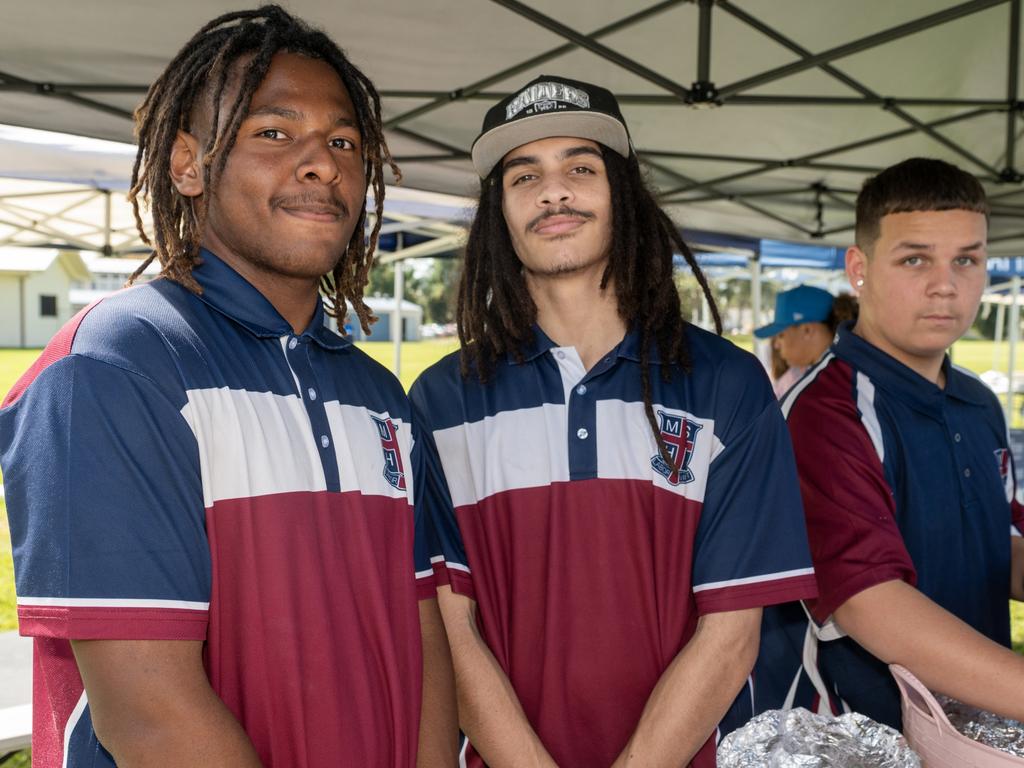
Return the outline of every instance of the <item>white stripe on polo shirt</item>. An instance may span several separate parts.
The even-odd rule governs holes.
[[[880,461],[884,464],[884,445],[878,416],[874,405],[875,389],[874,384],[868,376],[858,370],[856,377],[857,406],[861,416],[861,420],[873,444]]]
[[[565,405],[546,404],[537,407],[506,411],[479,421],[462,424],[433,432],[454,507],[464,506],[506,491],[545,486],[569,480],[568,456],[565,446],[567,417]]]
[[[295,492],[320,492],[326,490],[326,481],[318,451],[323,448],[321,437],[314,434],[303,403],[297,396],[224,388],[190,389],[187,403],[180,411],[195,435],[199,452],[204,504],[209,509],[216,501]],[[412,498],[412,473],[408,461],[412,442],[410,429],[400,420],[393,420],[405,471],[406,491],[395,488],[385,480],[382,469],[381,441],[369,411],[362,407],[331,402],[323,403],[331,432],[329,447],[337,461],[341,491],[357,491],[365,495]]]
[[[696,434],[694,447],[688,467],[695,474],[692,482],[672,485],[663,476],[652,470],[651,460],[659,451],[644,411],[644,403],[609,399],[598,401],[596,405],[597,434],[603,437],[598,443],[598,477],[605,479],[647,480],[662,489],[699,502],[704,501],[709,465],[724,451],[724,446],[714,433],[715,423],[713,419],[701,418],[688,412],[667,408],[659,404],[653,404],[654,414],[661,410],[700,424],[702,428]]]
[[[17,596],[17,606],[64,607],[70,608],[89,607],[147,609],[151,608],[160,609],[173,609],[203,611],[208,610],[210,604],[206,602],[157,599],[115,598],[82,598],[60,597],[29,597]]]

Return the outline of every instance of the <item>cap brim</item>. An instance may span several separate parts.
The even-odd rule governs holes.
[[[791,325],[793,323],[780,323],[776,322],[756,329],[752,332],[754,336],[762,339],[772,337]]]
[[[550,112],[526,117],[498,126],[483,134],[474,142],[471,152],[474,167],[481,178],[486,178],[497,163],[512,149],[540,139],[562,136],[585,138],[603,144],[624,157],[628,157],[630,150],[628,134],[623,123],[610,115],[594,112],[568,111]]]

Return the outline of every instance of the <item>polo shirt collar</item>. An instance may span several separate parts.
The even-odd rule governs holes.
[[[193,275],[203,290],[199,298],[205,303],[242,326],[259,338],[277,338],[293,335],[292,327],[277,311],[266,297],[233,268],[210,251],[201,248],[202,262],[193,269]],[[350,341],[330,331],[324,324],[325,313],[322,301],[318,300],[313,318],[301,337],[306,338],[327,349],[340,349],[351,345]]]
[[[946,384],[945,391],[947,395],[975,405],[984,406],[990,402],[988,395],[988,387],[973,373],[953,366],[947,355],[943,363],[946,376]],[[970,386],[970,379],[978,379],[977,386]]]
[[[985,400],[967,384],[964,377],[953,370],[948,355],[943,357],[942,368],[946,384],[945,389],[928,380],[890,355],[870,343],[852,331],[853,322],[847,322],[840,326],[833,349],[836,355],[869,377],[876,388],[882,388],[908,406],[936,418],[942,418],[945,397],[951,397],[971,404],[985,405]]]
[[[621,358],[625,358],[637,363],[641,362],[641,332],[635,329],[629,331],[617,347],[617,356]],[[650,344],[649,355],[649,363],[653,365],[660,365],[661,361],[657,344],[653,339]]]
[[[534,323],[532,339],[520,346],[520,350],[523,362],[531,362],[559,345],[549,338],[538,325]],[[626,334],[622,340],[612,352],[615,357],[628,359],[635,362],[640,362],[640,331],[632,330]],[[650,353],[650,364],[660,364],[660,357],[657,349],[657,345],[652,343]],[[514,356],[510,354],[508,358],[509,363],[514,365],[518,363]]]
[[[558,345],[548,337],[538,325],[534,324],[532,328],[532,338],[520,345],[519,348],[522,363],[532,362]],[[507,357],[509,364],[514,365],[521,364],[511,352]]]

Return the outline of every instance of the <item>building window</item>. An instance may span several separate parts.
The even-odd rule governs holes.
[[[57,297],[54,295],[40,295],[40,316],[45,317],[57,317]]]

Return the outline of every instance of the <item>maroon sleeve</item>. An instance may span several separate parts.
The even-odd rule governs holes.
[[[879,456],[854,401],[851,371],[846,364],[834,360],[798,398],[787,416],[795,453],[813,563],[820,597],[807,603],[815,620],[823,624],[836,609],[854,595],[876,584],[899,579],[914,586],[916,574],[895,519],[895,503]]]
[[[1011,520],[1016,529],[1019,534],[1024,535],[1024,506],[1014,497],[1011,501]]]

